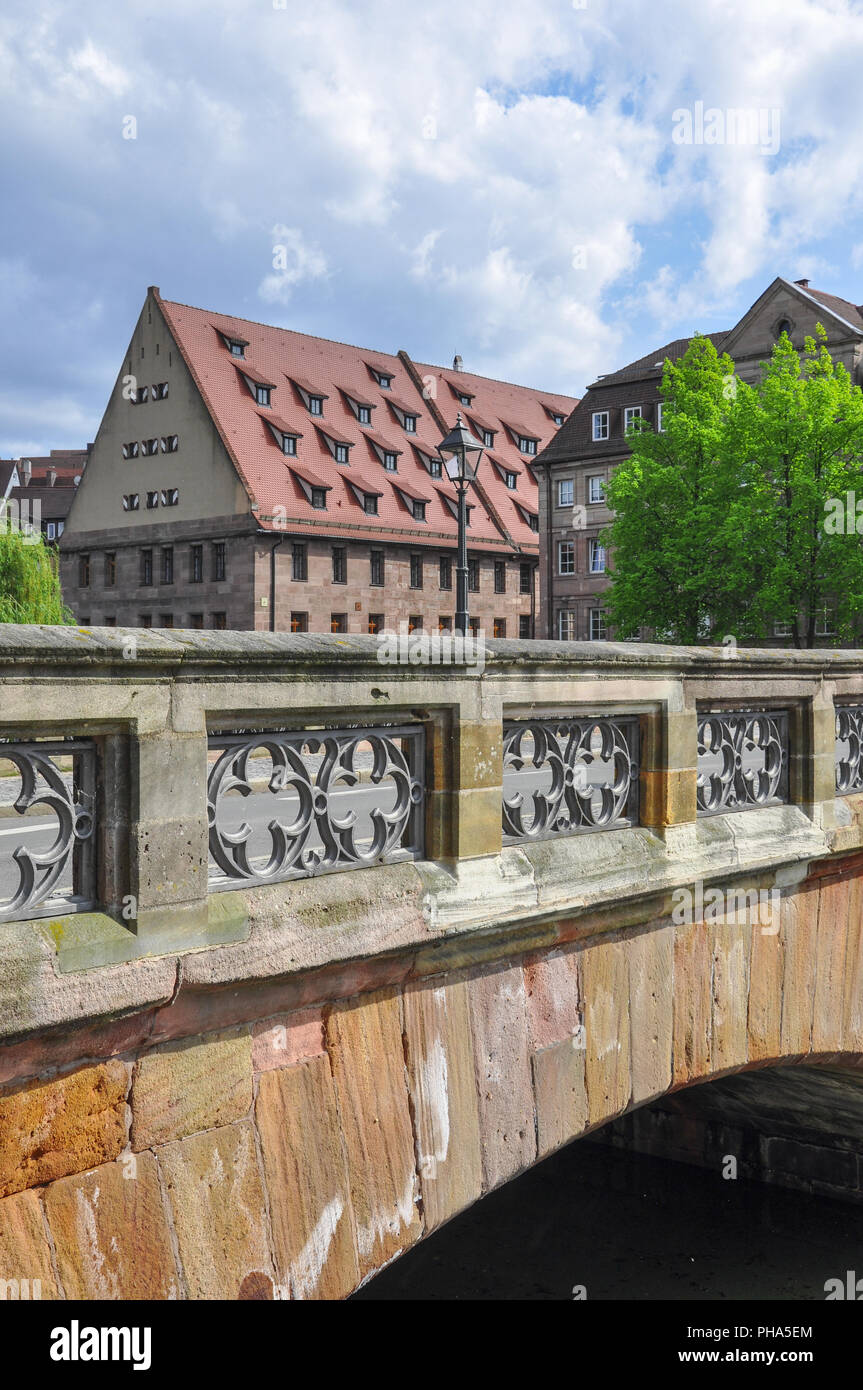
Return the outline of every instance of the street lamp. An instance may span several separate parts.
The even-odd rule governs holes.
[[[456,574],[456,604],[455,629],[463,635],[467,633],[469,624],[468,605],[468,574],[466,534],[467,516],[466,494],[469,486],[475,479],[484,446],[464,424],[459,412],[456,425],[437,448],[448,477],[454,484],[458,493],[458,544]]]

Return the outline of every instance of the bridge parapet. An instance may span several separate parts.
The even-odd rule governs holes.
[[[771,1060],[809,1059],[863,1050],[863,968],[858,891],[863,833],[860,744],[863,656],[850,652],[740,652],[597,643],[493,642],[482,668],[384,663],[374,637],[0,628],[0,754],[35,778],[47,758],[53,801],[10,810],[0,821],[0,901],[20,894],[0,928],[0,1194],[14,1203],[37,1186],[48,1208],[54,1188],[133,1159],[145,1193],[184,1177],[177,1143],[257,1151],[270,1196],[305,1125],[308,1167],[345,1149],[352,1194],[306,1193],[267,1240],[288,1249],[292,1221],[313,1241],[319,1220],[350,1220],[353,1245],[339,1276],[303,1273],[302,1252],[254,1259],[284,1277],[295,1294],[345,1292],[404,1245],[556,1145],[679,1084]],[[76,1113],[75,1084],[86,1072],[102,1100],[84,1105],[80,1143],[58,1134],[48,1159],[3,1138],[4,1113],[44,1092],[56,1114]],[[38,900],[37,872],[55,873],[51,842],[9,862],[22,824],[37,840],[39,819],[56,820],[69,891]],[[374,1157],[375,1107],[384,1106],[385,1153]],[[339,1135],[319,1127],[340,1115]]]

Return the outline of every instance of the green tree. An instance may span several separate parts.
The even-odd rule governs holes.
[[[0,508],[0,623],[68,624],[72,622],[72,615],[62,602],[56,551],[39,538],[24,534],[18,529],[7,529],[7,519]]]
[[[619,465],[605,492],[615,517],[606,537],[611,549],[612,587],[607,602],[608,616],[616,638],[628,638],[647,626],[662,640],[689,644],[704,641],[717,617],[720,596],[717,591],[716,529],[723,502],[720,485],[727,485],[725,472],[717,468],[728,411],[733,406],[734,364],[727,355],[719,356],[710,338],[696,336],[679,362],[666,361],[662,378],[663,430],[655,432],[646,421],[632,427],[630,435],[631,455]]]

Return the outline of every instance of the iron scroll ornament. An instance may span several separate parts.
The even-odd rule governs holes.
[[[637,812],[638,770],[638,723],[636,719],[588,718],[582,719],[530,720],[504,724],[504,749],[503,842],[513,843],[588,830],[609,830],[633,824]],[[550,785],[528,791],[516,789],[507,795],[506,782],[508,776],[534,772],[550,775]]]
[[[14,810],[22,815],[35,806],[46,806],[57,816],[57,834],[53,843],[42,851],[33,851],[20,844],[10,854],[18,869],[18,883],[10,898],[0,904],[0,920],[18,920],[40,915],[40,909],[49,900],[77,848],[89,848],[94,836],[93,751],[92,745],[72,744],[43,745],[35,744],[8,744],[0,742],[0,757],[15,765],[21,779],[21,789],[13,804]],[[83,775],[66,780],[53,759],[57,756],[74,756]],[[79,892],[62,905],[65,910],[91,906],[86,894]],[[91,886],[83,881],[88,875],[79,871],[79,889]]]
[[[836,740],[835,763],[835,788],[838,794],[846,794],[863,790],[863,706],[837,706],[835,712],[835,730]],[[842,750],[847,743],[847,754]]]
[[[697,810],[702,816],[787,802],[788,756],[787,712],[733,711],[699,716],[697,726]]]
[[[376,731],[272,732],[238,738],[211,738],[210,747],[222,750],[208,776],[208,815],[210,855],[226,879],[265,883],[383,862],[396,858],[412,857],[421,850],[418,811],[424,801],[424,788],[417,775],[422,737],[421,729]],[[298,802],[290,820],[275,816],[266,824],[271,843],[269,856],[263,864],[249,852],[254,828],[245,819],[233,832],[220,824],[220,810],[228,793],[237,792],[243,799],[254,792],[248,761],[263,751],[273,763],[266,787],[275,795],[293,794]],[[361,745],[373,754],[368,784],[377,787],[389,782],[395,791],[392,808],[370,807],[371,837],[360,843],[357,834],[359,816],[351,803],[351,792],[361,784],[361,771],[354,765]],[[314,767],[303,754],[322,755]],[[346,802],[344,811],[338,811],[334,793]],[[400,736],[408,751],[399,747],[396,737]],[[320,843],[308,844],[315,834]]]

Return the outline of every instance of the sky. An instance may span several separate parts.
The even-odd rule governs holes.
[[[81,446],[94,437],[149,284],[158,285],[164,298],[442,364],[460,353],[466,370],[579,396],[591,381],[677,337],[730,327],[778,274],[863,303],[863,139],[860,134],[863,2],[855,0],[429,0],[89,0],[76,4],[30,0],[0,14],[0,116],[3,132],[0,235],[0,458]]]

